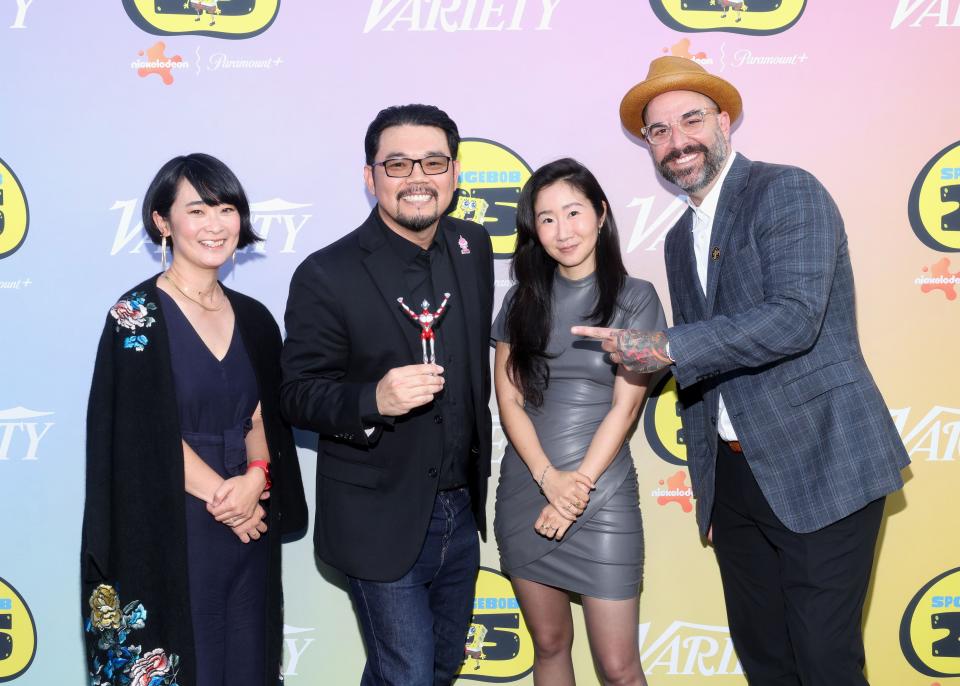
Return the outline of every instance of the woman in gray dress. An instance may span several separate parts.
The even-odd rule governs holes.
[[[643,403],[649,379],[612,364],[596,343],[574,338],[570,326],[588,322],[658,331],[665,324],[659,298],[650,282],[628,277],[622,262],[616,228],[605,195],[593,175],[575,160],[561,159],[536,170],[522,191],[517,211],[518,241],[511,270],[517,283],[508,294],[492,330],[496,346],[495,379],[500,419],[508,438],[497,491],[495,529],[503,571],[509,574],[535,646],[534,682],[554,686],[575,684],[570,648],[574,637],[569,593],[581,594],[591,650],[604,684],[645,684],[638,648],[639,591],[642,577],[643,537],[636,474],[626,439]]]

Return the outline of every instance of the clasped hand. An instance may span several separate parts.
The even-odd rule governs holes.
[[[541,484],[541,490],[555,510],[565,519],[572,522],[585,511],[590,498],[590,493],[595,487],[593,480],[581,472],[575,471],[558,470],[548,467]]]
[[[263,521],[265,510],[259,505],[259,501],[269,498],[269,491],[263,490],[266,483],[264,472],[259,469],[252,469],[247,473],[224,480],[215,492],[212,500],[206,506],[208,511],[216,520],[230,527],[245,544],[251,539],[255,540],[268,529]]]

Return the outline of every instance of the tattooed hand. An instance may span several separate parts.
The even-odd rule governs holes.
[[[622,365],[629,371],[640,373],[652,373],[670,365],[672,361],[666,354],[667,339],[663,332],[645,332],[629,329],[614,329],[599,327],[576,326],[571,328],[573,334],[602,340],[602,348],[611,353],[611,358],[614,362]]]

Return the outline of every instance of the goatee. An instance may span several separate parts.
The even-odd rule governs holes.
[[[709,147],[701,143],[692,143],[681,149],[675,149],[656,164],[658,170],[665,179],[676,185],[688,194],[696,193],[706,187],[715,179],[722,169],[726,160],[728,151],[726,143],[722,136],[721,132],[717,131],[713,145]],[[676,172],[667,165],[683,156],[700,152],[703,156],[703,164],[698,168],[690,168],[683,172]]]

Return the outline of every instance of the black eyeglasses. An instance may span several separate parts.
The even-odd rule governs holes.
[[[419,159],[414,159],[397,157],[374,163],[372,166],[382,166],[387,176],[392,177],[407,177],[412,174],[415,164],[420,164],[422,170],[425,175],[436,175],[446,173],[452,157],[440,155],[433,155]]]

